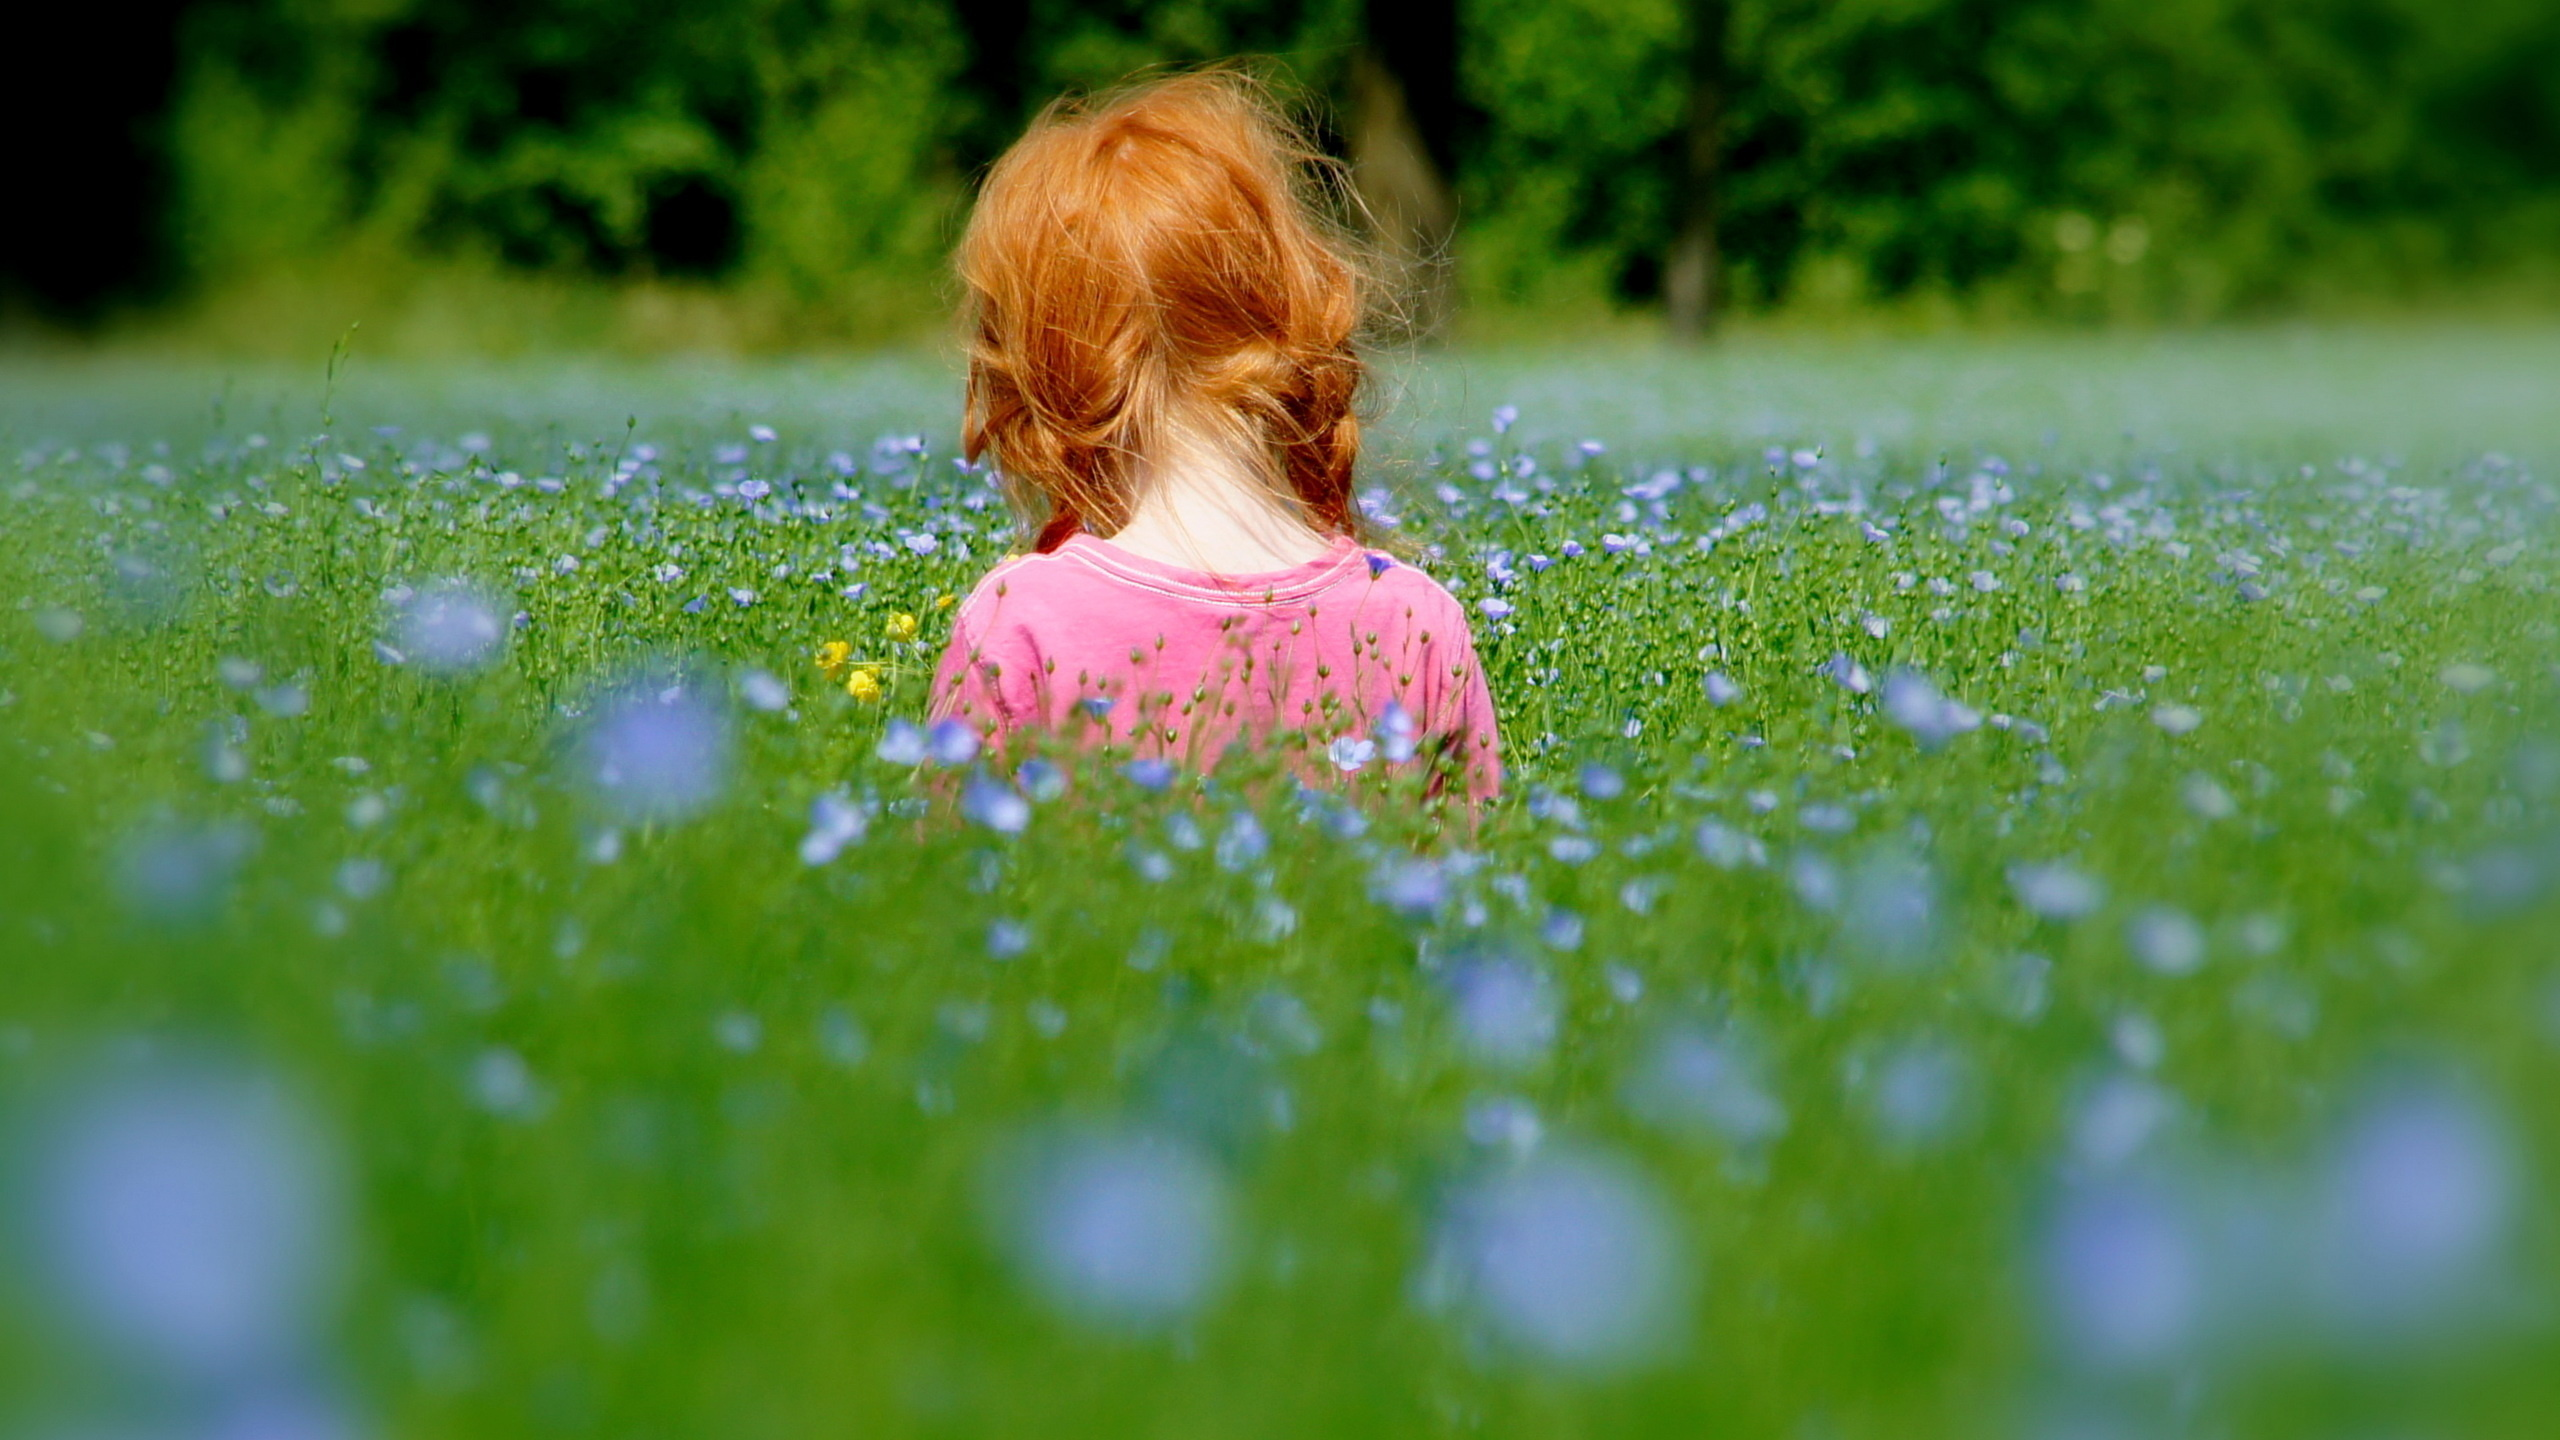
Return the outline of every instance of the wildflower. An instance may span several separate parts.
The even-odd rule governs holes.
[[[2137,1369],[2165,1362],[2187,1348],[2204,1318],[2207,1276],[2199,1238],[2185,1209],[2146,1184],[2113,1183],[2071,1195],[2058,1212],[2043,1245],[2044,1291],[2059,1334],[2077,1361],[2096,1369]]]
[[[2176,704],[2167,704],[2154,708],[2151,719],[2162,731],[2174,737],[2181,737],[2193,732],[2203,724],[2204,716],[2192,707]]]
[[[1854,694],[1865,695],[1873,689],[1873,681],[1863,666],[1847,653],[1838,653],[1824,666],[1823,673],[1827,674],[1841,686]]]
[[[1347,735],[1336,738],[1327,750],[1329,760],[1343,773],[1356,773],[1375,757],[1378,747],[1375,741]]]
[[[2012,867],[2008,877],[2020,901],[2027,909],[2048,920],[2063,921],[2078,919],[2096,910],[2104,899],[2104,890],[2100,883],[2064,861],[2041,864],[2023,864]]]
[[[790,705],[791,693],[786,683],[768,671],[759,668],[746,671],[739,680],[740,692],[752,707],[766,713],[781,711]]]
[[[843,849],[862,840],[872,817],[873,807],[870,801],[854,801],[840,792],[827,792],[813,801],[810,812],[810,830],[801,843],[799,853],[805,865],[820,866],[832,862]]]
[[[447,580],[432,584],[409,598],[396,618],[401,650],[429,673],[457,675],[476,670],[495,660],[505,644],[507,629],[496,606],[479,588],[465,581]]]
[[[1737,1147],[1752,1147],[1777,1139],[1789,1129],[1789,1110],[1776,1094],[1757,1051],[1741,1038],[1713,1035],[1687,1024],[1659,1033],[1625,1085],[1626,1104],[1641,1119],[1668,1132],[1699,1138],[1717,1138]]]
[[[1268,836],[1258,821],[1249,811],[1237,811],[1221,835],[1216,848],[1216,859],[1221,868],[1231,872],[1240,872],[1262,859],[1268,850]]]
[[[815,665],[830,679],[834,679],[843,672],[850,660],[851,648],[850,643],[840,640],[829,640],[819,645],[814,656]]]
[[[1020,921],[1008,919],[997,919],[989,924],[986,946],[990,959],[1009,960],[1027,952],[1031,943],[1031,935],[1028,927]]]
[[[926,759],[926,744],[924,730],[908,719],[891,720],[876,749],[877,758],[889,764],[910,766],[919,765]]]
[[[927,750],[934,761],[947,766],[965,765],[977,757],[981,743],[977,732],[965,722],[955,718],[946,718],[934,723],[926,733]]]
[[[2465,1302],[2492,1293],[2523,1206],[2518,1162],[2503,1118],[2449,1077],[2410,1077],[2395,1082],[2360,1105],[2324,1169],[2311,1287],[2331,1316],[2344,1323],[2388,1330],[2451,1317]]]
[[[2226,789],[2211,777],[2200,773],[2190,774],[2182,784],[2181,793],[2184,803],[2197,817],[2210,821],[2227,819],[2238,812],[2236,802]]]
[[[885,633],[892,642],[902,643],[914,640],[918,635],[919,623],[913,613],[899,612],[890,616],[885,625]]]
[[[1974,730],[1982,723],[1979,713],[1942,693],[1922,672],[1907,668],[1897,668],[1886,677],[1883,700],[1887,717],[1914,737],[1924,749],[1935,749],[1958,734]]]
[[[1488,620],[1500,620],[1514,613],[1515,607],[1509,602],[1497,597],[1487,597],[1479,602],[1479,609]]]
[[[2146,967],[2162,975],[2176,976],[2194,972],[2206,959],[2207,941],[2202,926],[2185,912],[2172,906],[2160,905],[2144,908],[2127,923],[2127,943],[2137,959]]]
[[[1559,1029],[1561,1002],[1554,984],[1543,971],[1513,959],[1500,956],[1466,962],[1451,976],[1451,1008],[1463,1045],[1477,1060],[1499,1069],[1520,1069],[1543,1059],[1552,1048]]]
[[[1418,726],[1410,713],[1400,702],[1390,701],[1376,727],[1376,737],[1385,759],[1391,763],[1403,763],[1411,760],[1416,752]]]
[[[1017,782],[1024,793],[1032,800],[1045,803],[1063,796],[1068,788],[1067,776],[1061,768],[1048,760],[1035,757],[1024,762],[1017,772]]]
[[[1545,1150],[1514,1166],[1499,1168],[1455,1194],[1437,1230],[1424,1288],[1428,1304],[1460,1303],[1502,1343],[1529,1357],[1566,1370],[1605,1372],[1640,1364],[1672,1343],[1683,1326],[1688,1266],[1669,1209],[1653,1186],[1634,1168],[1603,1154]]]
[[[1024,1142],[988,1184],[998,1231],[1029,1286],[1049,1304],[1071,1317],[1111,1330],[1144,1331],[1170,1325],[1197,1311],[1220,1290],[1230,1267],[1232,1220],[1228,1181],[1206,1156],[1172,1135],[1138,1131],[1067,1131]]]
[[[884,693],[876,668],[868,665],[859,665],[852,668],[846,676],[844,684],[845,693],[855,701],[866,704],[879,703]]]
[[[2477,693],[2495,682],[2497,674],[2488,667],[2474,662],[2457,662],[2444,668],[2441,675],[2442,682],[2449,688],[2466,695]]]
[[[965,819],[1001,834],[1019,834],[1027,827],[1031,814],[1030,802],[1011,786],[1000,780],[982,773],[972,777],[964,789],[961,807]]]
[[[179,1377],[198,1387],[261,1388],[259,1403],[277,1406],[277,1382],[326,1329],[347,1247],[344,1195],[323,1129],[278,1076],[157,1066],[71,1097],[12,1167],[13,1219],[25,1226],[26,1278],[47,1284],[50,1314],[77,1323],[137,1374]],[[344,1425],[295,1413],[315,1433],[345,1433]]]
[[[720,710],[685,684],[640,677],[619,686],[598,706],[581,740],[581,770],[600,800],[627,819],[655,821],[681,819],[708,807],[725,790],[731,751],[727,722]]]
[[[1961,1052],[1939,1041],[1907,1041],[1880,1059],[1872,1071],[1865,1100],[1869,1120],[1886,1146],[1905,1153],[1931,1146],[1950,1135],[1967,1120],[1972,1088],[1972,1070]]]

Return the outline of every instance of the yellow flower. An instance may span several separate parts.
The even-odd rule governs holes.
[[[919,627],[917,618],[912,613],[900,612],[892,615],[887,621],[886,632],[889,639],[896,642],[906,642],[916,638]]]
[[[842,672],[850,659],[851,647],[847,641],[831,640],[820,645],[815,653],[815,663],[830,679]]]
[[[845,681],[845,691],[854,700],[866,704],[878,702],[882,698],[883,692],[875,667],[867,665],[860,665],[852,668]]]
[[[950,608],[954,604],[956,597],[953,593],[945,592],[937,596],[933,607],[938,610]]]

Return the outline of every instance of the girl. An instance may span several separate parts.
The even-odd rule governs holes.
[[[1303,768],[1422,767],[1427,790],[1491,798],[1501,778],[1494,714],[1461,605],[1424,574],[1362,544],[1353,497],[1362,276],[1309,201],[1324,165],[1241,77],[1201,72],[1148,83],[1088,107],[1052,106],[990,172],[957,254],[972,329],[963,446],[1000,472],[1030,548],[984,576],[961,609],[931,692],[934,718],[961,718],[998,742],[1019,730],[1052,730],[1205,770],[1232,746],[1270,741],[1294,748]]]

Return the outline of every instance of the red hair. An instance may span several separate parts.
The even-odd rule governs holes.
[[[1232,443],[1319,533],[1357,534],[1351,482],[1361,434],[1353,405],[1364,369],[1354,345],[1366,291],[1361,268],[1322,204],[1339,175],[1243,76],[1217,70],[1158,79],[1089,103],[1055,102],[989,172],[956,255],[971,324],[964,446],[969,458],[992,457],[1039,550],[1051,550],[1082,527],[1114,531],[1131,517],[1138,462],[1180,429]]]

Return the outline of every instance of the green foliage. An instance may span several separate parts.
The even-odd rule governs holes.
[[[1971,362],[1926,440],[1813,450],[1880,386],[1798,363],[1797,453],[1766,454],[1750,415],[1659,392],[1639,424],[1573,396],[1641,394],[1650,360],[1503,375],[1518,427],[1428,426],[1397,508],[1442,580],[1516,608],[1477,627],[1511,749],[1511,798],[1446,828],[1376,795],[1355,835],[1332,782],[1308,799],[1252,770],[1152,794],[1097,761],[1009,835],[955,815],[956,773],[881,757],[886,723],[917,712],[946,594],[971,584],[1002,544],[1002,510],[979,480],[867,440],[912,418],[923,375],[668,370],[646,385],[355,373],[324,436],[308,403],[197,402],[191,377],[118,376],[113,424],[9,391],[0,558],[0,1088],[18,1121],[70,1087],[212,1050],[315,1110],[346,1174],[353,1263],[303,1351],[243,1382],[81,1364],[107,1342],[65,1265],[0,1270],[0,1423],[58,1431],[184,1426],[227,1404],[352,1394],[364,1420],[396,1435],[1321,1435],[1982,1437],[2055,1415],[2135,1432],[2331,1436],[2385,1416],[2418,1433],[2536,1436],[2547,1426],[2560,1054],[2548,1034],[2560,814],[2552,594],[2560,494],[2511,459],[2360,459],[2350,431],[2293,432],[2229,385],[2130,444],[2131,408],[2019,450],[1991,379],[2074,368],[2042,343]],[[1004,1164],[1031,1137],[1119,1125],[1189,1158],[1228,1204],[1223,1278],[1155,1324],[1096,1324],[1023,1263],[999,1203],[1055,1201]],[[1523,1343],[1522,1309],[1606,1327],[1614,1235],[1573,1230],[1495,1287],[1467,1286],[1466,1195],[1571,1154],[1609,1156],[1670,1230],[1659,1333],[1584,1366]],[[683,819],[618,817],[581,757],[606,681],[681,658],[685,683],[729,712],[726,787]],[[229,1268],[183,1262],[259,1213],[254,1156],[199,1215],[163,1127],[90,1179],[152,1266],[112,1267],[109,1301]],[[2405,1266],[2498,1266],[2478,1309],[2382,1311],[2397,1328],[2336,1334],[2292,1311],[2278,1284],[2296,1249],[2337,1260],[2339,1218],[2381,1230]],[[2386,1150],[2377,1176],[2336,1155],[2414,1073],[2460,1100],[2490,1146]],[[439,576],[476,582],[507,618],[481,667],[429,672],[400,607]],[[2473,394],[2517,383],[2487,345],[2409,360],[2337,343],[2292,382],[2331,395],[2395,370]],[[1552,1033],[1498,1054],[1462,1007],[1466,962],[1492,955],[1544,977]],[[2196,1224],[2057,1259],[2052,1217],[2083,1186]],[[1057,1222],[1146,1268],[1168,1236],[1116,1212],[1124,1191]],[[886,706],[854,701],[808,663],[829,637],[894,666]],[[2125,393],[2155,397],[2231,361],[2193,339],[2146,355]],[[2062,861],[2101,886],[2087,914],[2023,901],[2019,868]],[[808,858],[812,800],[880,801],[866,834]],[[1887,685],[1901,667],[1976,711],[1942,731]],[[53,1178],[19,1125],[0,1125],[11,1201]],[[2086,1350],[2089,1303],[2132,1322],[2133,1354]],[[1435,900],[1388,902],[1417,865],[1444,887]],[[49,1211],[10,1203],[0,1233],[23,1242]],[[1662,1068],[1679,1043],[1748,1063]],[[2200,949],[2145,940],[2165,912]],[[1267,848],[1219,843],[1253,815]]]
[[[774,337],[872,334],[938,310],[934,274],[971,176],[1047,99],[1154,67],[1254,54],[1285,92],[1320,101],[1341,87],[1363,23],[1354,1],[742,0],[716,6],[576,0],[209,0],[190,14],[174,135],[181,244],[205,288],[307,267],[341,251],[361,270],[408,256],[527,274],[727,288],[764,299]],[[1741,0],[1730,8],[1720,213],[1732,291],[1745,305],[1826,307],[1917,299],[2080,318],[2217,317],[2359,292],[2407,296],[2546,262],[2560,232],[2560,19],[2540,0],[2489,0],[2459,9],[2404,0]],[[1461,13],[1457,134],[1463,283],[1479,300],[1535,307],[1652,300],[1670,238],[1693,9],[1679,0],[1470,0]]]

